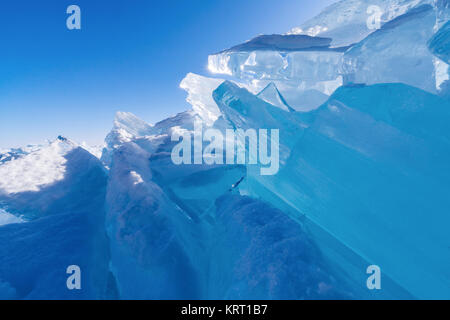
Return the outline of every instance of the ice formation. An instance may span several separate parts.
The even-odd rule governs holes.
[[[151,125],[128,112],[118,112],[99,161],[95,149],[60,137],[48,145],[0,151],[0,299],[98,299],[109,298],[134,299],[450,299],[449,214],[450,172],[449,29],[449,2],[445,0],[347,0],[337,2],[309,21],[283,35],[264,35],[209,57],[209,70],[228,79],[213,78],[189,73],[180,84],[193,108]],[[258,166],[245,164],[177,165],[171,161],[172,134],[194,133],[198,124],[224,132],[228,129],[279,129],[280,171],[274,176],[261,176]],[[83,271],[83,290],[67,291],[65,268],[75,262]],[[382,290],[368,290],[366,268],[373,264],[380,266],[382,273]],[[375,4],[381,12],[379,29],[368,28],[367,22]]]
[[[47,147],[31,153],[25,156],[13,159],[3,164],[0,168],[0,192],[9,193],[16,193],[30,191],[39,191],[40,187],[51,184],[63,179],[65,171],[65,167],[66,159],[63,157],[72,150],[73,146],[68,143],[60,143],[56,141]]]

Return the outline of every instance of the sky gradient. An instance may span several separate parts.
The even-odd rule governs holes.
[[[179,88],[179,83],[189,71],[208,76],[206,67],[208,55],[230,47],[260,34],[284,33],[315,15],[335,0],[177,0],[156,1],[132,0],[74,0],[70,1],[58,0],[7,0],[0,3],[0,33],[2,41],[0,55],[0,149],[44,142],[61,134],[79,142],[84,141],[92,145],[100,145],[109,131],[116,111],[128,111],[151,123],[188,109],[185,92]],[[82,30],[71,30],[66,29],[66,7],[75,3],[81,8]]]

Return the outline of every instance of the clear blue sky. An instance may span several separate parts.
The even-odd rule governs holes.
[[[164,0],[159,1],[141,0],[1,0],[0,9],[0,148],[24,145],[30,143],[39,143],[61,134],[80,142],[85,141],[91,144],[100,144],[111,127],[115,111],[119,110],[131,112],[152,123],[188,108],[185,92],[178,88],[179,83],[188,72],[209,75],[206,66],[208,55],[238,44],[259,34],[283,33],[305,21],[336,0]],[[66,27],[66,8],[72,4],[80,5],[82,16],[82,30],[69,31]]]

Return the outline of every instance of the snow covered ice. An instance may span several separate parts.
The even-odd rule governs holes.
[[[73,142],[61,137],[53,142],[16,160],[12,160],[1,165],[0,178],[2,184],[0,188],[0,220],[3,224],[0,231],[0,297],[14,299],[99,299],[117,297],[113,278],[108,268],[109,260],[109,248],[104,226],[105,212],[106,171],[99,160]],[[76,262],[83,269],[87,280],[82,291],[68,291],[66,285],[66,268]],[[11,218],[12,214],[16,219]]]
[[[151,125],[129,112],[118,112],[99,158],[98,149],[61,137],[47,144],[0,151],[0,299],[358,299],[450,299],[449,208],[450,181],[449,5],[447,0],[344,0],[330,6],[317,16],[282,35],[262,35],[208,57],[209,75],[187,74],[180,84],[192,108]],[[279,172],[272,176],[261,175],[259,166],[250,164],[175,165],[170,156],[177,141],[171,141],[172,134],[193,133],[198,124],[224,133],[228,129],[279,129]],[[65,268],[75,263],[83,270],[83,290],[67,291]],[[382,290],[368,290],[366,267],[377,264],[382,270]],[[377,5],[382,10],[380,29],[367,28],[367,7]]]

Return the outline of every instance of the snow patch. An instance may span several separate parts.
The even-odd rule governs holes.
[[[187,102],[192,105],[193,109],[204,121],[206,125],[212,125],[217,120],[220,115],[220,111],[212,97],[212,92],[225,80],[221,79],[209,78],[192,73],[188,73],[185,78],[180,82],[180,88],[184,89],[188,93]]]
[[[290,111],[291,109],[290,107],[285,100],[278,90],[277,86],[272,82],[271,82],[256,96],[259,98],[285,111]]]
[[[131,176],[133,181],[133,185],[137,185],[143,183],[144,181],[141,176],[140,174],[139,174],[135,171],[131,171],[130,173],[130,177]]]

